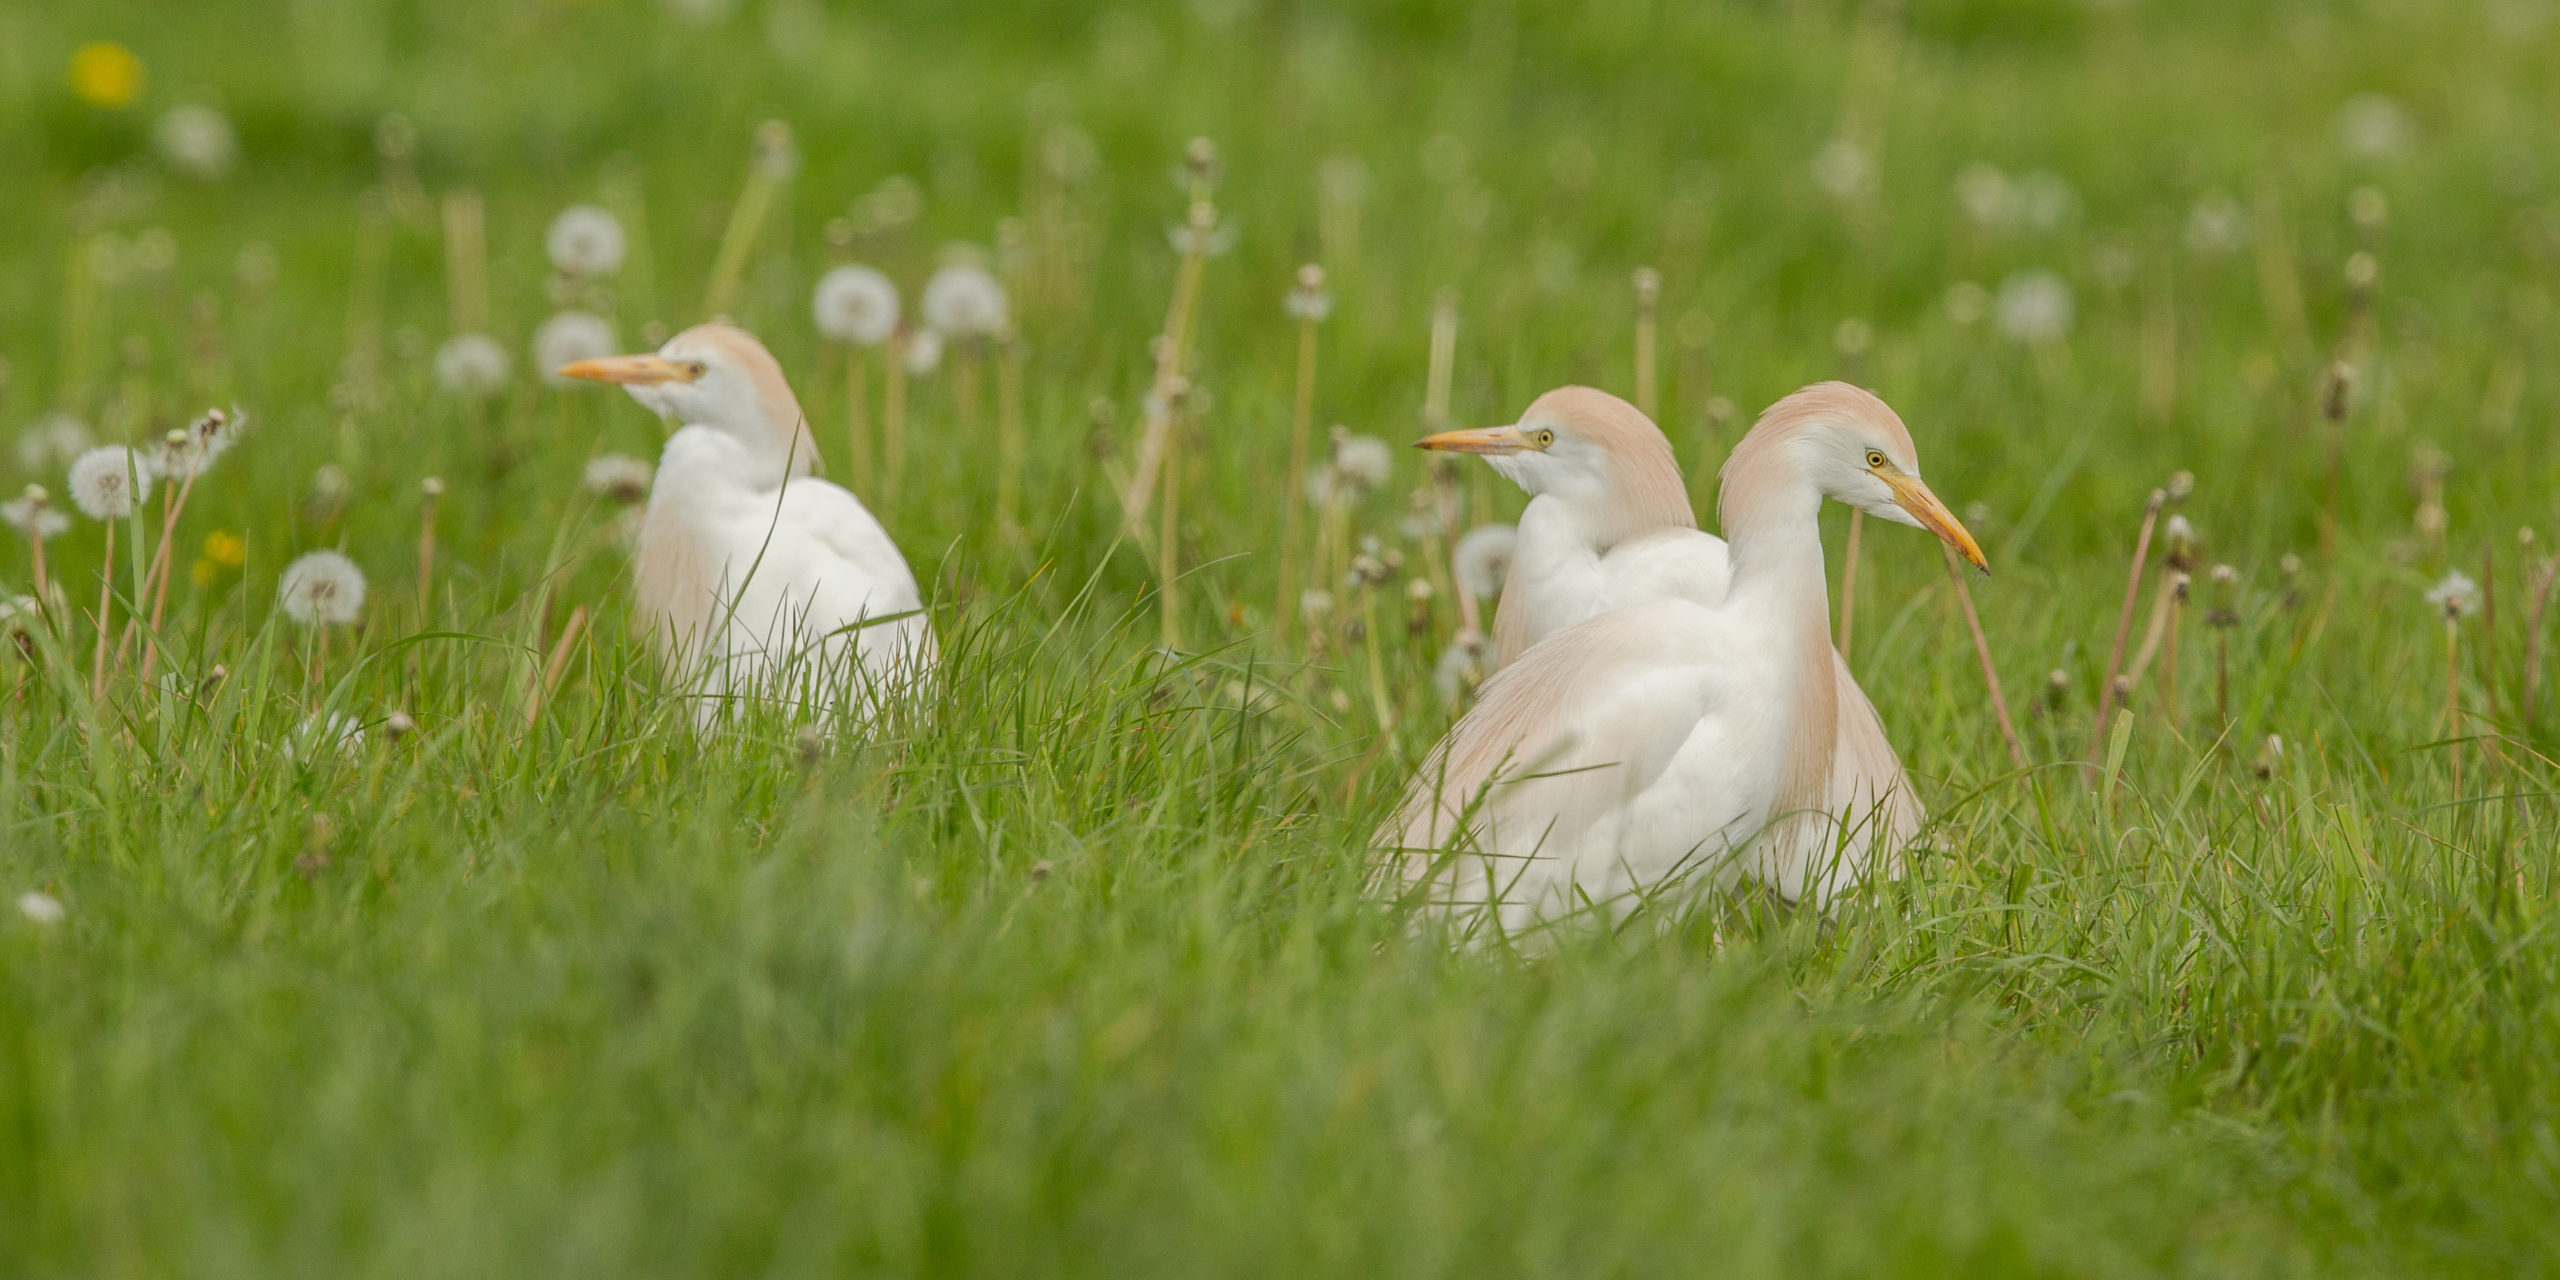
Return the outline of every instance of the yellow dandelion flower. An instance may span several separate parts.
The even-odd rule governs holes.
[[[69,80],[74,93],[82,100],[98,107],[120,109],[129,106],[138,95],[144,81],[144,69],[141,61],[129,48],[112,41],[92,41],[79,47],[72,56],[69,68]]]
[[[239,568],[245,562],[245,541],[240,537],[224,531],[216,530],[206,536],[203,551],[205,558],[225,567]]]

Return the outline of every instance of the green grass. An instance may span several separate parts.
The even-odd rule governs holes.
[[[1310,1274],[2481,1274],[2560,1270],[2560,938],[2554,938],[2555,706],[2525,699],[2524,567],[2554,531],[2549,349],[2560,196],[2545,143],[2560,95],[2554,19],[2532,4],[1812,4],[957,6],[754,0],[708,27],[642,3],[0,4],[0,432],[60,407],[136,441],[235,399],[256,425],[190,502],[180,564],[215,530],[246,537],[248,562],[172,595],[172,687],[86,696],[86,622],[7,668],[0,708],[0,891],[50,889],[65,920],[0,919],[0,1259],[23,1275]],[[1331,268],[1317,423],[1415,436],[1434,297],[1459,306],[1452,416],[1487,423],[1567,380],[1631,390],[1634,267],[1664,272],[1662,415],[1710,512],[1713,466],[1755,409],[1809,379],[1846,374],[1877,387],[1911,424],[1933,484],[1981,533],[1998,575],[1975,590],[2035,771],[2012,774],[1933,546],[1904,529],[1869,529],[1853,662],[1937,819],[1909,874],[1815,920],[1740,894],[1521,955],[1454,950],[1363,889],[1365,837],[1449,715],[1428,679],[1453,611],[1407,636],[1400,584],[1380,600],[1392,728],[1377,723],[1362,646],[1307,652],[1270,634],[1295,338],[1278,305],[1300,261]],[[819,745],[766,713],[697,736],[632,633],[610,518],[576,481],[594,451],[655,452],[656,424],[619,395],[518,384],[486,410],[437,395],[428,356],[451,329],[440,233],[382,188],[376,121],[412,119],[421,189],[487,197],[493,330],[517,353],[549,307],[541,228],[573,200],[646,211],[611,309],[625,336],[692,321],[760,119],[790,121],[804,160],[757,245],[736,310],[786,361],[842,476],[842,373],[805,318],[830,218],[891,173],[922,184],[921,220],[860,247],[913,293],[941,247],[1024,217],[1028,537],[998,529],[992,425],[963,426],[949,366],[921,385],[906,498],[882,514],[931,585],[944,675],[864,741]],[[1185,483],[1184,654],[1160,654],[1148,559],[1118,538],[1115,499],[1173,277],[1181,146],[1216,138],[1234,249],[1208,263],[1194,377],[1205,392]],[[2146,681],[2114,786],[2079,771],[2143,494],[2189,467],[2205,559],[2239,566],[2227,729],[2215,713],[2213,633],[2184,632],[2178,718]],[[282,564],[329,545],[370,569],[375,599],[310,683],[310,639],[272,615]],[[2035,350],[1950,316],[1948,286],[2055,270],[2078,300],[2069,341]],[[1973,161],[2062,175],[2077,197],[2049,231],[1975,227],[1954,192]],[[179,101],[218,102],[239,127],[245,162],[216,185],[160,175],[149,124]],[[2443,717],[2446,632],[2420,590],[2489,556],[2495,615],[2463,624],[2460,780]],[[76,102],[62,69],[89,38],[130,44],[151,78],[127,112]],[[2320,370],[2341,343],[2358,370],[2328,550]],[[174,235],[176,263],[75,294],[69,264],[155,227]],[[579,603],[599,618],[538,720],[523,716],[530,656]],[[2342,144],[2341,108],[2368,91],[2403,104],[2406,145],[2369,156]],[[2441,543],[2416,532],[2410,458],[2422,439],[2453,457]],[[1844,132],[1866,145],[1875,185],[1844,199],[1817,182],[1815,156]],[[416,603],[417,490],[443,477],[435,603]],[[2189,211],[2227,191],[2250,235],[2220,255],[2189,245]],[[95,597],[99,530],[84,522],[50,550],[81,609]],[[1354,514],[1389,545],[1422,468],[1400,453],[1396,480]],[[2381,268],[2369,325],[2351,340],[2346,259],[2363,248]],[[1367,172],[1350,238],[1318,175],[1341,155]],[[369,726],[352,751],[314,746],[303,725],[329,708]],[[1070,124],[1096,163],[1064,183],[1040,159]],[[323,463],[353,482],[340,516],[302,499]],[[1516,511],[1517,494],[1466,471],[1470,512]],[[276,255],[272,288],[242,283],[248,245]],[[2381,226],[2349,219],[2358,186],[2387,197]]]

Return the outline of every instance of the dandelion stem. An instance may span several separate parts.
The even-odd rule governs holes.
[[[907,401],[907,385],[905,359],[908,337],[902,331],[889,339],[884,374],[883,455],[882,493],[887,505],[894,508],[898,500],[905,466],[905,424]]]
[[[191,467],[177,488],[177,495],[165,513],[163,530],[151,574],[152,607],[148,632],[144,637],[144,651],[139,678],[148,685],[156,669],[156,643],[164,615],[172,566],[172,547],[176,527],[201,468],[198,464]]]
[[[1163,649],[1171,653],[1179,650],[1179,523],[1180,475],[1183,432],[1180,385],[1177,381],[1175,395],[1164,409],[1164,420],[1170,425],[1164,433],[1163,454],[1164,495],[1159,513],[1158,554]]]
[[[112,587],[115,565],[115,522],[110,520],[105,523],[105,538],[98,609],[95,616],[96,636],[94,648],[91,692],[93,701],[103,697],[111,619]]]
[[[466,188],[447,193],[441,206],[446,243],[448,297],[452,330],[457,333],[477,333],[486,330],[490,314],[487,287],[484,203],[477,192]]]
[[[1381,736],[1392,730],[1396,717],[1386,689],[1375,605],[1376,589],[1364,581],[1362,591],[1364,644],[1368,668],[1368,680]]]
[[[1637,272],[1635,278],[1637,306],[1634,346],[1635,401],[1638,409],[1649,419],[1658,418],[1659,401],[1657,372],[1659,273],[1649,268]]]
[[[2167,618],[2165,642],[2162,654],[2162,695],[2165,710],[2173,732],[2181,721],[2178,687],[2178,654],[2182,620],[2189,587],[2189,575],[2183,572],[2172,572],[2169,576],[2170,593],[2167,605]]]
[[[1158,358],[1150,398],[1164,397],[1182,375],[1191,320],[1205,264],[1215,212],[1204,198],[1195,199],[1190,217],[1192,234],[1186,237],[1175,289],[1158,347]],[[1150,415],[1129,486],[1123,496],[1124,520],[1131,529],[1137,528],[1153,495],[1163,465],[1172,414]]]
[[[2090,761],[2094,765],[2101,759],[2116,700],[2116,677],[2122,669],[2125,650],[2139,598],[2141,577],[2158,518],[2167,498],[2165,490],[2154,489],[2148,497],[2129,571],[2118,622],[2101,685],[2100,700],[2090,751]]]
[[[2536,726],[2538,716],[2545,614],[2556,582],[2560,582],[2560,559],[2546,558],[2529,571],[2528,602],[2526,609],[2522,721],[2529,732]]]
[[[557,686],[574,646],[583,635],[589,622],[589,607],[582,604],[576,606],[551,649],[544,665],[536,675],[529,693],[524,713],[524,723],[528,729],[537,723],[550,694]]]
[[[998,356],[997,448],[1000,470],[998,488],[998,535],[1009,543],[1022,541],[1021,509],[1026,467],[1023,409],[1024,352],[1019,335],[1007,335]]]
[[[2445,624],[2447,655],[2444,720],[2450,749],[2453,789],[2456,799],[2461,795],[2463,759],[2459,701],[2459,622],[2456,612],[2450,608],[2446,610]]]
[[[1295,615],[1297,558],[1302,529],[1305,484],[1316,370],[1317,348],[1315,319],[1310,316],[1300,319],[1297,362],[1288,461],[1283,490],[1284,526],[1281,542],[1277,598],[1272,616],[1275,632],[1284,634],[1289,619]]]
[[[847,350],[848,429],[849,480],[857,493],[871,493],[873,482],[869,418],[867,399],[867,356],[861,347],[848,345]]]
[[[1951,548],[1943,547],[1948,572],[1980,663],[1990,699],[2013,767],[2022,771],[2028,768],[2028,762],[2005,699],[1995,664],[1960,564]]]
[[[417,558],[417,580],[421,625],[425,623],[432,609],[432,588],[435,553],[435,515],[441,488],[440,482],[431,477],[421,485],[420,530]]]

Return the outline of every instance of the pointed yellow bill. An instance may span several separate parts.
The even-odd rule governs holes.
[[[1990,573],[1987,559],[1970,533],[1920,478],[1887,467],[1876,472],[1893,491],[1897,504],[1923,527],[1936,535],[1982,573]]]
[[[562,367],[557,372],[564,377],[629,385],[652,386],[672,382],[691,382],[696,375],[691,367],[653,354],[606,357],[578,361]]]
[[[1497,426],[1445,431],[1427,436],[1415,442],[1414,447],[1427,450],[1469,453],[1487,455],[1507,455],[1528,451],[1536,447],[1516,425]]]

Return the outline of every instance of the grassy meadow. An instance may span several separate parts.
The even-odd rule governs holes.
[[[2560,1271],[2560,707],[2547,666],[2560,245],[2560,12],[2541,0],[1296,3],[831,5],[812,0],[0,1],[0,497],[65,481],[39,423],[148,448],[213,404],[248,422],[177,519],[151,679],[137,637],[91,682],[102,569],[117,629],[142,612],[165,488],[116,532],[81,516],[43,549],[58,594],[1,661],[0,1270],[18,1276],[1230,1275],[2511,1275]],[[1995,574],[1970,586],[2028,767],[2014,767],[1938,548],[1916,530],[1864,528],[1848,654],[1932,813],[1909,870],[1816,917],[1742,890],[1514,949],[1453,947],[1365,886],[1367,837],[1457,707],[1433,676],[1460,623],[1442,539],[1522,504],[1479,463],[1438,474],[1404,445],[1432,423],[1505,423],[1548,387],[1586,381],[1655,405],[1712,528],[1715,467],[1761,406],[1827,376],[1874,386],[1909,422],[1932,485],[1979,535]],[[945,653],[939,676],[857,740],[757,707],[697,734],[632,622],[620,507],[581,485],[589,458],[656,454],[662,426],[615,389],[544,383],[528,344],[567,300],[603,315],[633,351],[720,310],[763,336],[792,375],[833,478],[851,475],[848,353],[812,327],[811,287],[841,260],[886,270],[907,298],[953,253],[976,254],[1009,286],[1015,335],[949,349],[908,384],[905,468],[862,489],[918,570]],[[1396,445],[1386,482],[1309,505],[1287,468],[1303,328],[1283,308],[1302,263],[1326,268],[1310,421]],[[2174,550],[2193,584],[2118,720],[2098,707],[2147,496],[2186,471],[2139,582],[2138,649]],[[1123,521],[1165,325],[1193,274],[1166,520]],[[286,564],[339,549],[370,579],[354,625],[306,629],[277,609]],[[611,210],[630,240],[618,272],[566,282],[546,258],[545,227],[573,203]],[[466,330],[493,335],[512,366],[478,396],[438,376],[438,351]],[[181,107],[216,108],[238,155],[169,133]],[[29,540],[0,529],[0,585],[33,594]],[[764,121],[788,125],[793,162],[758,168]],[[2455,617],[2425,594],[2456,570],[2477,584]],[[882,426],[883,354],[867,351],[864,412]],[[1385,581],[1342,580],[1366,536]],[[1839,594],[1848,523],[1825,515]]]

